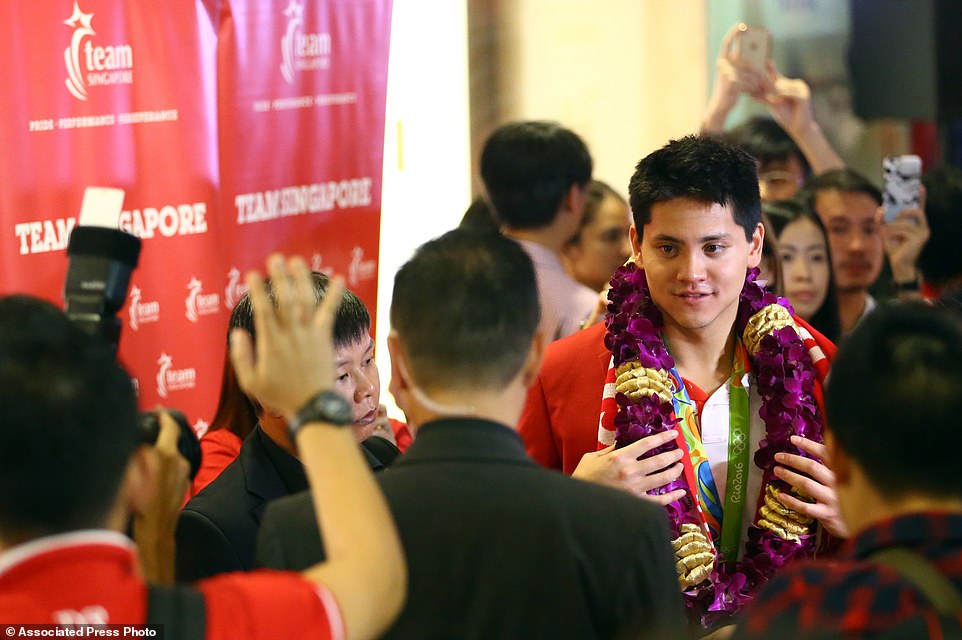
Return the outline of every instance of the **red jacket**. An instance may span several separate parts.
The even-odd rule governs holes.
[[[536,381],[529,390],[525,406],[519,422],[519,431],[529,455],[543,466],[560,470],[570,475],[586,452],[597,451],[602,392],[611,354],[604,345],[605,323],[597,323],[589,328],[550,344],[546,348],[544,363]],[[796,318],[796,323],[809,330],[830,363],[837,350],[832,343],[802,320]],[[820,385],[816,385],[816,396],[824,417],[823,399]],[[819,380],[823,383],[827,368],[827,363],[819,368]]]

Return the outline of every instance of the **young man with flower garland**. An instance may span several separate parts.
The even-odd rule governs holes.
[[[945,310],[918,304],[883,305],[858,325],[844,343],[833,366],[825,397],[830,427],[825,438],[835,472],[840,509],[853,534],[843,551],[831,562],[802,563],[773,578],[743,613],[736,634],[739,638],[920,638],[959,637],[962,620],[962,495],[957,456],[943,449],[958,440],[962,401],[962,329]]]
[[[831,534],[845,534],[837,512],[832,473],[823,465],[821,387],[835,346],[792,315],[788,302],[771,294],[755,282],[763,238],[755,159],[725,143],[702,135],[676,140],[640,161],[630,183],[632,261],[613,276],[606,323],[549,346],[543,369],[529,394],[520,429],[530,455],[542,463],[579,476],[619,486],[663,504],[672,523],[680,583],[692,616],[707,627],[723,624],[783,564],[794,557],[813,555],[821,523]]]

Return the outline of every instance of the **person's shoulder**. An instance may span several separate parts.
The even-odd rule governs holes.
[[[887,606],[877,598],[890,596],[892,592],[881,588],[885,584],[899,581],[896,575],[886,575],[886,569],[875,563],[846,559],[807,559],[799,562],[775,574],[758,592],[741,617],[742,621],[734,637],[773,637],[774,631],[790,629],[814,632],[820,629],[799,627],[802,610],[808,610],[810,619],[824,625],[833,616],[817,615],[821,603],[830,604],[834,610],[845,612],[856,606],[870,616],[884,611],[875,609],[877,605]]]
[[[267,506],[265,513],[265,520],[269,517],[273,519],[300,518],[313,518],[314,508],[310,490],[306,490],[301,492],[279,498],[270,502]]]
[[[231,454],[236,457],[242,448],[243,440],[237,435],[224,427],[213,431],[209,431],[200,438],[200,444],[204,454],[219,453]]]
[[[210,482],[186,503],[183,510],[204,513],[217,512],[224,509],[233,511],[234,496],[247,494],[244,468],[239,456],[231,462]]]
[[[837,346],[806,321],[797,316],[792,316],[799,330],[799,334],[809,351],[814,353],[816,357],[820,356],[826,359],[830,363],[834,358],[837,352]]]
[[[600,518],[599,522],[604,521],[616,526],[645,525],[652,521],[667,522],[663,509],[652,501],[640,498],[620,489],[571,477],[554,470],[545,469],[539,466],[533,466],[528,470],[532,475],[538,477],[542,486],[550,489],[551,493],[564,503],[566,509],[573,509],[582,515],[591,514]]]
[[[343,637],[343,625],[337,604],[327,587],[312,582],[299,573],[264,569],[248,572],[233,572],[198,581],[195,586],[204,595],[207,618],[207,639],[235,637],[278,638],[302,637],[305,628],[311,628],[318,638]]]
[[[545,363],[563,362],[571,359],[597,356],[605,349],[604,344],[605,327],[603,323],[599,322],[571,335],[548,344],[545,350]]]

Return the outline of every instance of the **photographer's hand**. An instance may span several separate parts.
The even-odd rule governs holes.
[[[157,410],[160,428],[156,444],[152,447],[143,444],[142,453],[155,483],[144,506],[136,511],[133,520],[133,536],[139,550],[141,566],[145,579],[149,582],[159,584],[174,584],[174,560],[175,556],[174,535],[179,511],[190,483],[189,476],[190,465],[178,451],[177,444],[180,431],[173,418],[159,406]]]

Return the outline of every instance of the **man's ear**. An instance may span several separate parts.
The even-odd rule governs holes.
[[[387,343],[391,367],[391,378],[389,386],[389,391],[392,395],[398,408],[408,416],[410,405],[408,401],[412,381],[408,380],[407,373],[409,369],[406,363],[404,351],[397,334],[392,331],[388,336]]]
[[[763,254],[764,236],[765,230],[763,224],[759,223],[751,237],[750,244],[750,250],[748,264],[749,268],[759,267]]]
[[[527,390],[535,381],[540,371],[544,359],[545,343],[545,339],[544,332],[539,329],[534,333],[528,355],[522,369],[522,383]]]
[[[587,184],[581,185],[574,183],[569,188],[562,203],[564,209],[576,215],[580,222],[584,214],[584,210],[587,202]]]
[[[629,228],[629,236],[632,252],[632,259],[639,268],[644,268],[643,265],[641,255],[641,238],[636,226],[632,223]]]

